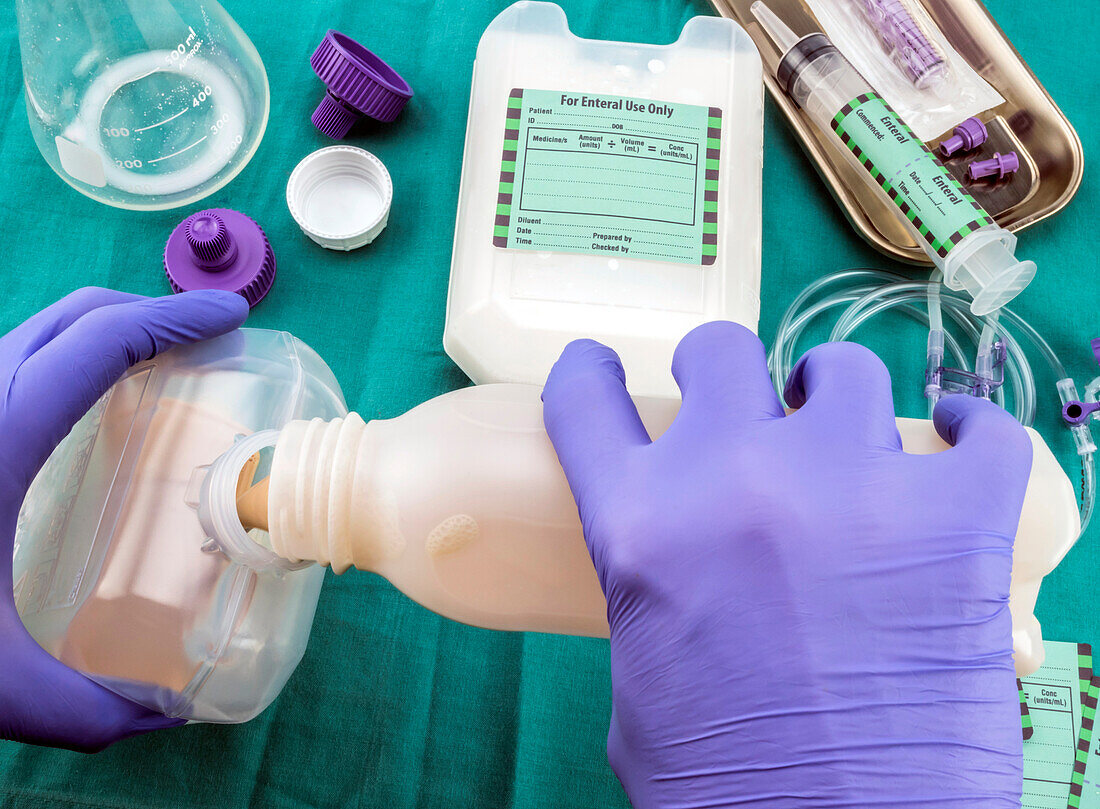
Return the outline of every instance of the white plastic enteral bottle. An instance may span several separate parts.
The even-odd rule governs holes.
[[[755,331],[759,319],[763,89],[760,56],[749,35],[732,20],[703,14],[687,21],[675,43],[659,45],[586,39],[571,33],[564,11],[555,3],[520,0],[501,11],[480,38],[473,72],[444,336],[446,353],[477,383],[521,382],[540,385],[567,342],[585,336],[610,345],[622,359],[632,394],[679,398],[668,368],[679,340],[695,326],[717,319],[733,320]]]
[[[575,505],[543,425],[539,386],[500,384],[461,389],[432,400],[395,419],[365,423],[355,413],[338,420],[291,421],[278,435],[271,463],[267,510],[272,551],[288,559],[318,561],[341,573],[351,566],[379,573],[420,604],[453,619],[490,628],[607,636],[606,605],[585,545]],[[1016,666],[1022,675],[1034,671],[1043,660],[1040,626],[1032,614],[1042,577],[1054,568],[1078,536],[1079,522],[1073,487],[1040,436],[1030,429],[1035,456],[1015,550],[1012,590]],[[928,420],[898,419],[905,450],[923,455],[947,448]],[[675,415],[679,403],[668,400],[636,400],[643,420],[654,439],[663,433]]]

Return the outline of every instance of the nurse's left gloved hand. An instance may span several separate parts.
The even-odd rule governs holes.
[[[86,288],[74,292],[0,338],[0,504],[0,558],[8,560],[0,566],[0,738],[88,751],[99,750],[118,740],[147,731],[182,724],[120,697],[54,659],[30,637],[15,610],[11,561],[17,516],[29,485],[53,449],[83,415],[130,366],[174,346],[198,341],[231,331],[245,321],[249,308],[244,299],[230,292],[206,291],[153,299],[97,288]]]

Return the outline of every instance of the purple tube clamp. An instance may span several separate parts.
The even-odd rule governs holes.
[[[1087,403],[1079,401],[1070,401],[1063,407],[1062,414],[1063,419],[1067,424],[1074,425],[1083,423],[1087,421],[1093,413],[1100,412],[1100,402],[1091,403]]]
[[[1100,412],[1100,402],[1085,402],[1077,400],[1070,400],[1064,405],[1062,411],[1063,421],[1072,426],[1084,423],[1095,413]],[[1095,359],[1100,365],[1100,338],[1094,338],[1089,342]]]
[[[986,176],[997,175],[997,179],[1002,179],[1008,174],[1015,172],[1019,167],[1019,159],[1014,150],[1003,154],[995,152],[993,158],[986,160],[976,160],[968,165],[968,178],[973,181]]]
[[[988,134],[986,127],[977,117],[970,117],[963,121],[955,127],[953,135],[940,144],[941,155],[947,157],[961,151],[970,151],[981,145],[987,140]]]
[[[310,119],[320,131],[335,139],[344,138],[359,118],[367,116],[382,122],[393,122],[414,93],[411,87],[400,75],[376,55],[351,38],[334,30],[329,30],[310,58],[310,63],[316,74],[326,84],[326,94]]]
[[[171,287],[176,293],[201,289],[218,289],[239,293],[253,307],[267,294],[273,283],[276,271],[276,261],[268,239],[258,224],[248,216],[231,209],[216,208],[200,211],[189,216],[174,229],[167,242],[164,255],[164,268]]]

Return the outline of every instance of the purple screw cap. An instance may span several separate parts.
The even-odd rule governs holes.
[[[383,122],[393,122],[414,93],[411,87],[400,75],[376,55],[351,38],[334,30],[329,30],[311,57],[310,63],[315,72],[327,87],[326,95],[310,119],[320,131],[335,139],[342,139],[360,117],[367,116]]]
[[[1096,360],[1100,365],[1100,338],[1093,338],[1090,344]]]
[[[953,136],[943,141],[940,145],[941,154],[946,157],[950,156],[959,151],[968,151],[972,150],[986,141],[988,137],[988,133],[984,124],[976,117],[969,117],[954,128]]]
[[[267,294],[273,284],[276,271],[275,257],[265,233],[253,219],[235,210],[218,208],[200,211],[187,217],[174,229],[167,242],[164,255],[165,273],[174,292],[208,289],[219,289],[239,293],[254,307]]]
[[[1008,174],[1016,171],[1019,167],[1019,156],[1013,151],[1003,154],[995,152],[993,158],[986,160],[976,160],[968,165],[968,175],[971,181],[996,174],[998,179],[1002,179]]]

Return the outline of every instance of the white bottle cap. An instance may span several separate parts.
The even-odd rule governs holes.
[[[362,149],[345,145],[335,145],[315,151],[302,160],[293,171],[287,184],[287,203],[293,217],[306,235],[325,248],[349,251],[370,243],[386,227],[393,194],[392,181],[386,168],[376,156]]]

